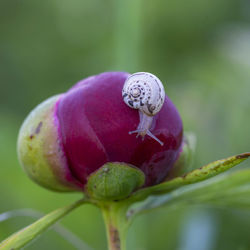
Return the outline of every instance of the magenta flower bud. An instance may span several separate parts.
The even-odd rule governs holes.
[[[122,95],[123,86],[130,74],[123,72],[107,72],[81,80],[67,92],[51,99],[35,109],[26,120],[20,132],[18,145],[19,157],[24,168],[33,179],[42,185],[57,190],[76,190],[83,189],[90,175],[108,162],[121,162],[131,164],[138,168],[145,174],[146,186],[154,185],[163,181],[167,176],[178,157],[181,149],[183,131],[181,118],[176,108],[169,98],[165,96],[160,111],[152,117],[150,132],[158,141],[144,133],[143,137],[128,133],[137,129],[140,122],[139,111],[128,106],[124,101]],[[50,178],[45,177],[49,173]],[[39,156],[35,155],[34,150]]]

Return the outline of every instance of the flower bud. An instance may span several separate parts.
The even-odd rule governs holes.
[[[145,176],[145,186],[150,186],[159,183],[165,179],[178,157],[182,142],[182,121],[176,108],[166,95],[161,111],[155,115],[150,131],[163,143],[163,147],[152,138],[146,135],[144,139],[128,132],[135,130],[139,123],[139,112],[125,104],[121,95],[124,83],[130,74],[123,72],[107,72],[98,75],[89,77],[79,82],[67,92],[49,99],[34,109],[25,121],[20,131],[18,142],[18,152],[20,161],[27,174],[38,183],[48,188],[60,191],[81,190],[83,191],[90,175],[109,162],[121,162],[133,165],[142,171]]]
[[[118,200],[123,199],[130,195],[133,191],[139,188],[143,185],[145,181],[145,177],[142,171],[137,168],[133,166],[118,162],[119,163],[108,163],[104,164],[101,168],[96,171],[89,176],[88,181],[85,188],[87,195],[96,200]]]

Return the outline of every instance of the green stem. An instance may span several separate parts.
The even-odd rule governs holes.
[[[142,19],[141,10],[143,6],[142,0],[114,0],[115,14],[115,55],[116,55],[114,68],[118,70],[123,70],[130,71],[134,72],[137,67],[138,69],[139,59],[139,54],[141,45],[142,29],[141,30]]]
[[[106,227],[109,250],[126,250],[126,242],[127,234],[129,223],[126,218],[126,216],[127,206],[125,206],[121,203],[115,202],[111,202],[102,205],[101,208],[103,215],[104,220]]]

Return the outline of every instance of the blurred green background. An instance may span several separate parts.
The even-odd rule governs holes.
[[[174,102],[180,111],[186,131],[194,131],[198,138],[195,168],[211,161],[250,150],[250,0],[192,0],[188,1],[172,0],[42,0],[0,0],[0,213],[13,210],[30,208],[34,211],[18,211],[29,215],[25,217],[18,216],[0,223],[0,241],[10,234],[35,220],[32,217],[36,211],[46,213],[80,198],[80,194],[59,194],[48,191],[31,182],[21,169],[17,160],[16,149],[16,141],[19,128],[29,111],[42,101],[50,96],[65,91],[78,80],[93,74],[114,70],[134,72],[147,71],[154,73],[164,82],[167,94]],[[232,250],[241,250],[250,249],[250,212],[201,206],[179,208],[168,213],[162,208],[139,217],[132,226],[128,238],[129,249],[134,250]],[[78,209],[64,219],[60,224],[75,234],[75,238],[68,232],[63,236],[51,229],[25,249],[31,250],[46,249],[106,249],[106,236],[101,214],[97,208],[87,205]],[[83,240],[89,247],[82,247],[77,237]],[[241,168],[250,166],[250,162],[241,165]]]

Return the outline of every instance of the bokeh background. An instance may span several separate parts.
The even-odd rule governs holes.
[[[191,0],[187,1],[173,0],[42,0],[0,0],[0,213],[16,210],[10,219],[0,222],[0,241],[10,234],[34,221],[34,217],[69,203],[79,198],[80,194],[59,194],[48,191],[38,186],[28,179],[20,167],[16,153],[16,141],[19,128],[22,122],[31,109],[48,97],[65,91],[77,81],[90,75],[113,70],[134,72],[147,71],[154,73],[164,82],[167,93],[177,106],[181,114],[186,131],[194,131],[197,136],[197,151],[194,168],[211,161],[250,150],[250,0]],[[216,249],[239,250],[250,249],[250,212],[201,206],[179,207],[168,212],[163,208],[138,217],[132,226],[128,238],[129,250],[212,250]],[[62,228],[49,230],[35,242],[25,248],[29,250],[50,249],[106,249],[106,236],[101,214],[97,208],[87,205],[78,209],[61,221]],[[250,162],[241,165],[250,168]],[[9,214],[0,215],[0,221]],[[84,246],[80,239],[88,245]]]

